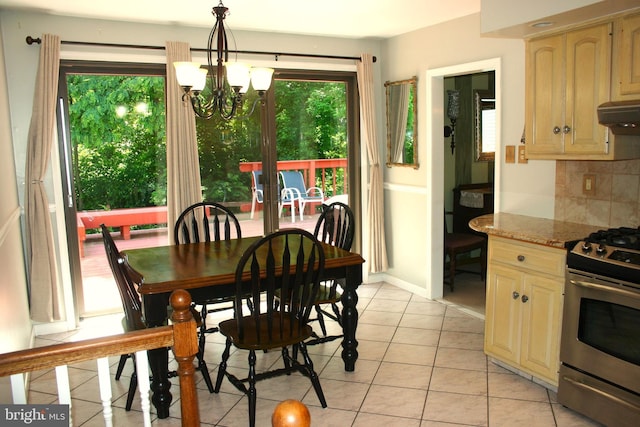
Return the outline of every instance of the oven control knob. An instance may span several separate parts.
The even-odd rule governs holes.
[[[584,242],[581,248],[584,253],[588,253],[591,252],[592,248],[592,244],[589,242]]]
[[[605,245],[600,243],[596,249],[596,254],[602,256],[606,254],[607,250]]]

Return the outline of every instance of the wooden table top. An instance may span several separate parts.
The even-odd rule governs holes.
[[[144,281],[138,290],[141,294],[146,295],[170,292],[178,288],[187,289],[192,289],[217,285],[226,285],[235,283],[235,272],[239,259],[248,247],[261,237],[249,237],[226,241],[185,244],[126,250],[123,253],[129,265],[144,277]],[[325,254],[325,270],[359,265],[364,263],[364,259],[358,254],[346,251],[327,244],[322,243]]]

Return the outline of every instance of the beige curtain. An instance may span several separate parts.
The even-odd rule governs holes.
[[[369,226],[369,252],[366,257],[370,272],[374,273],[386,271],[388,267],[384,225],[384,202],[382,169],[381,171],[378,139],[376,133],[375,106],[373,81],[373,55],[364,53],[357,65],[357,75],[360,99],[361,128],[362,139],[366,145],[370,167],[370,188],[368,212]]]
[[[25,199],[25,208],[27,255],[27,265],[29,277],[31,318],[35,321],[48,322],[61,319],[62,305],[61,291],[58,286],[55,255],[55,249],[48,200],[43,181],[51,154],[55,128],[60,49],[60,36],[45,34],[42,37],[31,120],[28,135],[26,160]]]
[[[173,61],[191,61],[191,55],[188,43],[167,41],[166,46],[166,75],[167,81],[166,88],[166,122],[167,144],[167,191],[168,229],[171,236],[173,232],[173,225],[182,211],[191,204],[202,201],[202,194],[196,131],[194,113],[189,102],[182,100],[183,89],[178,85]]]
[[[409,106],[410,84],[399,84],[388,87],[389,93],[389,103],[390,111],[388,112],[390,119],[390,158],[392,163],[404,163],[403,157]]]

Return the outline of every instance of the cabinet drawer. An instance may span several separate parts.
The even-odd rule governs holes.
[[[501,263],[521,269],[528,269],[539,273],[543,273],[563,277],[565,273],[566,254],[564,250],[555,248],[542,246],[523,242],[500,238],[492,237],[489,241],[489,261]]]

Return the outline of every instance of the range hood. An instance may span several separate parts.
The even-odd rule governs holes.
[[[640,135],[640,100],[634,100],[630,101],[625,101],[609,102],[601,104],[597,109],[598,119],[600,124],[609,127],[612,133],[622,135]]]

